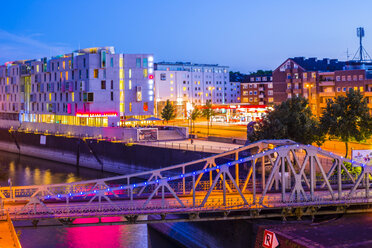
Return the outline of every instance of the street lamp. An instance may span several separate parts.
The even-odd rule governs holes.
[[[215,87],[208,87],[208,90],[211,91],[211,104],[213,104],[213,89],[214,91]]]
[[[309,83],[308,83],[304,85],[306,86],[304,87],[308,88],[308,92],[310,92],[308,94],[309,104],[312,110],[311,103],[311,90],[314,85]]]

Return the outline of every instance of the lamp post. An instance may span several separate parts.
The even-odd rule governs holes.
[[[315,85],[308,83],[304,85],[306,86],[304,87],[308,88],[308,94],[309,104],[312,111],[311,101],[312,101],[311,97],[311,93],[312,87]]]
[[[215,87],[208,87],[208,90],[211,91],[211,104],[213,104],[213,89],[214,91]]]

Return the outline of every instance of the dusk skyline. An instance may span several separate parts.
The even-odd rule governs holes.
[[[365,1],[315,1],[309,2],[281,1],[250,2],[246,1],[223,1],[207,2],[189,1],[185,2],[163,1],[150,1],[132,2],[112,1],[109,5],[101,4],[97,1],[67,1],[61,2],[20,1],[16,2],[5,2],[1,5],[7,10],[0,17],[0,63],[21,59],[30,59],[53,56],[86,47],[103,46],[115,46],[117,52],[134,53],[153,53],[156,61],[188,61],[196,63],[216,63],[227,66],[233,71],[250,72],[259,69],[275,69],[285,58],[297,56],[345,59],[347,48],[351,59],[359,47],[356,35],[356,28],[362,25],[367,33],[363,44],[368,52],[372,54],[372,25],[368,20],[368,12],[372,3]]]

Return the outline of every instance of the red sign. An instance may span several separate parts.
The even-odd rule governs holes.
[[[279,244],[279,243],[276,237],[275,233],[265,229],[264,233],[263,246],[263,247],[268,248],[276,248]]]
[[[76,117],[116,117],[119,115],[115,112],[108,112],[98,113],[91,112],[87,113],[76,113]]]

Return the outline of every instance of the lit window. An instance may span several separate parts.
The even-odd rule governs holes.
[[[65,79],[68,80],[68,71],[66,71],[65,74]]]
[[[120,112],[123,113],[124,111],[124,103],[120,103]]]
[[[364,89],[361,85],[359,88],[361,93],[362,91],[363,93]]]
[[[170,74],[170,78],[173,78],[173,74]]]
[[[38,74],[39,70],[39,65],[36,65],[36,71]]]
[[[122,90],[124,89],[124,81],[122,80],[120,80],[119,85],[119,89]]]
[[[128,83],[128,87],[131,91],[132,87],[132,81],[130,79]]]
[[[130,68],[128,71],[129,78],[132,78],[132,70]]]
[[[122,79],[124,78],[124,71],[125,70],[121,69],[119,71],[119,78]]]
[[[173,84],[174,82],[175,81],[170,81],[170,84]]]
[[[63,61],[63,69],[65,69],[65,61]]]
[[[71,93],[71,99],[73,103],[74,101],[74,92]]]
[[[94,78],[98,78],[98,69],[94,69]]]
[[[49,101],[52,101],[52,93],[49,93]]]
[[[120,91],[120,102],[124,102],[125,98],[124,100],[124,92],[122,91]]]
[[[175,89],[172,87],[169,89],[172,91]]]
[[[183,87],[183,91],[186,91],[186,87]]]
[[[143,74],[144,78],[147,78],[148,76],[148,69],[143,69]]]
[[[123,59],[124,58],[120,57],[119,62],[119,67],[123,67]]]
[[[132,103],[130,101],[129,106],[129,111],[132,112]]]

